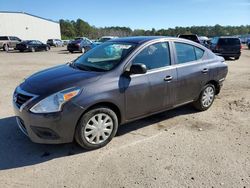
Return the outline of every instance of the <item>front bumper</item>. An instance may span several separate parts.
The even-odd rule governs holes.
[[[83,109],[77,105],[72,102],[68,102],[64,104],[62,112],[51,113],[45,114],[35,114],[31,112],[27,109],[25,107],[21,109],[17,106],[15,102],[13,102],[14,110],[16,117],[18,126],[24,134],[28,136],[33,142],[37,143],[50,144],[54,144],[67,143],[72,142],[74,138],[75,128],[82,113],[83,113]]]

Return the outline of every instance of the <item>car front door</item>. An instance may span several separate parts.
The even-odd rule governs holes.
[[[126,109],[126,113],[127,119],[133,119],[143,115],[145,115],[160,111],[167,108],[175,103],[175,89],[174,89],[177,78],[176,68],[171,66],[171,60],[169,44],[168,42],[158,42],[147,46],[138,53],[132,61],[132,64],[136,64],[140,63],[146,65],[147,69],[147,73],[139,75],[130,75],[128,86],[125,93]]]
[[[205,85],[209,78],[209,65],[203,58],[205,51],[205,50],[187,43],[178,42],[174,42],[176,58],[176,64],[178,79],[176,91],[176,104],[180,104],[184,103],[189,102],[197,98],[199,95],[203,86]]]

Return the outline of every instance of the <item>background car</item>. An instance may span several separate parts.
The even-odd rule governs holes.
[[[204,36],[199,36],[198,39],[199,37],[200,44],[201,44],[206,47],[209,48],[210,46],[210,41],[211,41],[208,37]]]
[[[194,34],[182,34],[177,36],[179,37],[177,38],[182,38],[190,40],[196,42],[200,44],[201,43],[198,36]]]
[[[104,36],[102,37],[98,40],[94,42],[98,45],[103,43],[104,42],[108,41],[112,39],[119,38],[116,36]]]
[[[248,47],[249,50],[250,48],[250,38],[248,38],[246,43]]]
[[[84,53],[93,48],[97,45],[96,44],[92,42],[92,41],[85,37],[81,37],[77,38],[74,38],[76,39],[68,43],[67,48],[68,51],[72,53],[76,51]]]
[[[236,60],[239,59],[239,58],[241,54],[241,43],[239,38],[235,37],[230,37],[226,36],[228,37],[215,37],[211,40],[210,49],[217,55],[221,56],[225,58],[234,57]]]
[[[62,41],[64,45],[69,45],[67,44],[71,42],[71,40],[62,40]]]
[[[31,52],[40,51],[46,51],[50,50],[50,46],[41,42],[42,41],[34,40],[27,40],[25,41],[24,41],[16,45],[16,50],[19,50],[21,52],[27,51]]]
[[[47,41],[47,45],[53,46],[56,47],[63,47],[64,46],[64,42],[62,40],[58,39],[48,39]]]
[[[20,43],[22,40],[17,37],[13,36],[0,36],[0,49],[3,49],[5,51],[9,51],[9,49],[12,49],[10,48],[14,49],[16,48],[16,44]]]

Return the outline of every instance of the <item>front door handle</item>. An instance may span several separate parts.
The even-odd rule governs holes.
[[[164,81],[170,82],[173,78],[172,76],[166,76],[164,79]]]
[[[209,73],[207,72],[209,71],[208,68],[204,68],[202,71],[203,74]]]

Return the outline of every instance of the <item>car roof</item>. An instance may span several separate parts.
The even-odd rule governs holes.
[[[239,39],[239,37],[231,36],[221,36],[217,38],[230,38]]]
[[[183,42],[188,43],[193,45],[197,45],[198,43],[192,41],[187,39],[175,37],[163,36],[136,36],[132,37],[127,37],[112,39],[107,42],[122,42],[133,43],[138,45],[151,41],[159,39],[167,39],[172,40],[178,42]]]
[[[158,36],[136,36],[134,37],[126,37],[118,38],[110,40],[112,42],[125,42],[132,43],[141,44],[152,40],[164,38],[168,38],[170,37]]]

